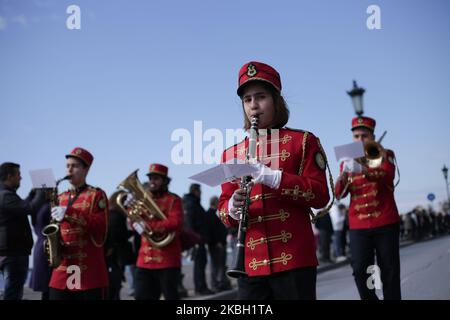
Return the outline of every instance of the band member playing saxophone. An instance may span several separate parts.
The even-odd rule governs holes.
[[[87,185],[86,178],[93,161],[93,156],[87,150],[77,147],[71,153],[66,155],[66,172],[70,177],[71,189],[59,195],[59,205],[52,208],[51,215],[53,220],[59,223],[62,246],[61,264],[53,270],[49,286],[49,292],[50,300],[99,300],[104,298],[105,290],[108,285],[108,276],[105,262],[103,245],[106,238],[108,215],[108,200],[103,190]]]
[[[394,196],[395,158],[393,151],[384,149],[374,141],[375,137],[374,132],[376,121],[370,117],[358,116],[352,119],[353,141],[361,141],[365,144],[366,157],[357,161],[362,165],[362,172],[357,172],[351,168],[360,168],[354,164],[354,160],[347,160],[340,165],[340,175],[336,184],[336,194],[339,199],[351,194],[349,213],[350,244],[353,272],[355,280],[361,299],[366,300],[377,300],[378,298],[375,292],[377,279],[372,283],[368,277],[381,276],[384,299],[395,300],[401,300],[400,277],[399,240],[399,215]],[[376,272],[374,260],[376,254],[377,262],[380,272]]]
[[[240,69],[237,92],[242,101],[245,129],[249,131],[249,138],[224,151],[221,162],[248,160],[256,155],[256,166],[259,170],[252,174],[250,180],[246,177],[222,184],[222,193],[220,197],[219,210],[220,217],[226,225],[235,227],[240,223],[239,235],[245,234],[240,245],[244,256],[235,260],[242,261],[242,271],[238,265],[227,274],[238,277],[238,299],[316,299],[316,271],[317,261],[315,243],[310,218],[311,208],[324,208],[330,199],[326,176],[326,158],[318,138],[310,132],[286,128],[289,114],[285,100],[281,95],[281,82],[279,73],[269,65],[258,62],[249,62]],[[258,133],[255,143],[252,125],[257,127]],[[248,150],[256,147],[256,151]]]

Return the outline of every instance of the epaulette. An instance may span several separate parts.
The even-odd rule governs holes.
[[[298,132],[311,134],[312,133],[305,130],[297,129],[286,127],[282,128],[288,130],[292,131],[294,131]]]

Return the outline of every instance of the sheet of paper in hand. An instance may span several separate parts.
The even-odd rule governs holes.
[[[352,143],[338,146],[334,147],[336,159],[339,163],[340,162],[345,159],[353,159],[363,157],[365,156],[364,150],[364,146],[362,141],[359,141]]]
[[[189,177],[189,179],[205,184],[209,186],[214,187],[219,185],[225,182],[234,180],[258,171],[257,166],[249,164],[237,164],[221,164]]]
[[[52,169],[40,169],[38,170],[30,170],[29,172],[32,182],[33,188],[52,188],[56,187],[56,181]]]

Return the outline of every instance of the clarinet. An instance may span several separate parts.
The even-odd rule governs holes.
[[[252,176],[245,176],[241,178],[240,188],[245,190],[246,194],[243,206],[238,211],[240,218],[237,239],[237,245],[234,267],[226,272],[228,276],[234,278],[242,278],[248,276],[245,270],[245,245],[246,233],[248,225],[248,212],[250,204],[250,197],[251,189],[248,184],[252,181]],[[249,132],[249,145],[246,160],[247,163],[256,163],[256,149],[258,134],[258,116],[253,116],[251,119],[251,126]]]

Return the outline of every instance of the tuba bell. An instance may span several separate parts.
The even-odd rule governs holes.
[[[134,223],[139,223],[146,227],[142,235],[156,248],[160,248],[166,246],[171,243],[175,236],[175,232],[167,233],[156,233],[144,222],[148,220],[166,220],[167,218],[147,192],[142,184],[139,180],[137,174],[138,170],[135,170],[125,179],[118,185],[119,191],[112,196],[111,201],[113,204],[117,205],[130,221]],[[132,201],[125,206],[124,203],[128,194],[132,194]]]

